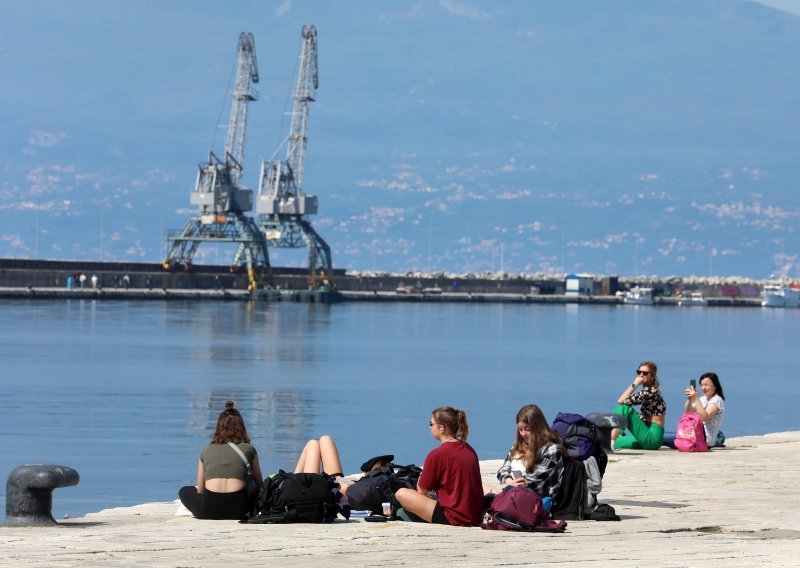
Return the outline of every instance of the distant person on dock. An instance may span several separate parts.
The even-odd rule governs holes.
[[[219,416],[216,429],[210,443],[201,451],[197,473],[197,486],[184,486],[179,491],[179,496],[182,503],[198,519],[240,519],[251,510],[251,498],[247,497],[246,486],[248,478],[247,466],[242,458],[228,443],[235,444],[249,461],[254,478],[259,488],[264,484],[256,449],[251,445],[242,416],[231,401],[226,401],[224,410]]]
[[[657,367],[654,362],[646,361],[639,364],[634,381],[623,391],[618,400],[619,406],[613,411],[627,418],[630,435],[623,435],[616,429],[612,430],[611,438],[615,449],[638,449],[657,450],[663,443],[666,405],[659,389],[660,384],[657,375]],[[633,406],[640,406],[640,413],[635,412]],[[640,385],[643,389],[637,393],[635,392]]]
[[[506,486],[524,486],[534,491],[540,496],[554,499],[562,482],[566,463],[565,459],[566,453],[561,436],[550,427],[540,408],[533,403],[522,407],[516,415],[516,439],[504,462],[496,474],[500,483],[499,487],[484,487],[487,493],[499,493]]]
[[[404,488],[397,490],[395,497],[404,511],[425,522],[448,525],[467,526],[477,526],[482,522],[484,509],[484,496],[478,458],[473,448],[467,443],[468,427],[465,410],[444,406],[433,411],[429,423],[431,435],[442,444],[427,455],[416,490]]]
[[[725,438],[720,429],[724,418],[725,399],[723,390],[718,375],[713,372],[706,372],[700,376],[699,386],[704,395],[700,396],[696,387],[690,386],[684,390],[686,398],[683,412],[694,412],[698,414],[703,422],[707,445],[711,448],[724,446]],[[675,448],[675,432],[665,435],[664,445]]]
[[[128,274],[125,274],[122,279],[123,287],[124,289],[128,289],[130,286],[130,278]]]
[[[78,279],[80,287],[80,288],[84,288],[86,283],[87,278],[85,274],[81,273]]]
[[[91,278],[92,289],[93,288],[97,288],[98,280],[98,278],[96,274],[93,274]]]

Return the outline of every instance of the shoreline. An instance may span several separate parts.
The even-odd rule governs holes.
[[[343,302],[437,303],[486,304],[497,303],[539,305],[576,305],[621,306],[626,305],[622,297],[603,295],[576,295],[488,292],[444,292],[435,294],[421,293],[399,294],[392,291],[339,291],[284,289],[267,289],[250,292],[242,289],[164,288],[84,288],[42,287],[0,287],[0,299],[35,300],[98,300],[117,301],[121,300],[146,301],[198,300],[209,301],[317,303],[332,304]],[[708,297],[706,307],[762,307],[762,298]],[[650,307],[679,307],[680,297],[656,297]]]
[[[569,521],[565,534],[500,532],[403,522],[375,523],[340,519],[330,525],[240,525],[233,521],[203,521],[175,514],[179,505],[173,501],[110,509],[62,521],[54,528],[0,527],[0,566],[24,564],[30,566],[93,566],[110,563],[164,566],[274,563],[291,566],[347,564],[358,566],[397,564],[430,564],[431,560],[457,562],[462,565],[515,564],[545,563],[552,564],[622,563],[638,565],[658,559],[661,566],[712,565],[751,565],[794,566],[800,545],[800,497],[794,487],[800,471],[800,431],[730,438],[726,447],[703,454],[684,454],[664,448],[660,451],[623,451],[610,455],[600,501],[614,506],[622,522]],[[501,460],[481,461],[483,480],[491,481]],[[55,502],[60,493],[67,488],[54,491]]]

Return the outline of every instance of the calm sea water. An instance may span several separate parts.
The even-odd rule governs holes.
[[[395,453],[397,462],[420,463],[435,443],[430,437],[428,423],[431,409],[447,404],[467,409],[471,442],[482,459],[502,458],[514,438],[514,414],[523,403],[536,402],[551,420],[557,411],[587,412],[612,409],[621,391],[632,381],[639,360],[657,361],[668,406],[668,430],[678,421],[688,380],[710,369],[720,374],[727,398],[724,431],[730,436],[800,429],[800,393],[796,381],[796,347],[800,310],[729,308],[675,308],[642,306],[382,304],[355,303],[335,305],[80,301],[4,301],[0,306],[0,352],[3,362],[0,425],[3,436],[0,470],[4,475],[22,463],[53,463],[75,467],[82,477],[79,486],[55,491],[54,514],[75,516],[109,507],[175,499],[178,486],[194,482],[199,451],[208,441],[224,401],[232,398],[242,411],[265,472],[292,468],[307,438],[331,433],[340,446],[346,472],[353,472],[372,455]]]

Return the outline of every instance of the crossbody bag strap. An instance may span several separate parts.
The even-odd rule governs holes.
[[[251,465],[244,453],[232,442],[228,442],[228,444],[240,457],[246,465],[248,475],[250,476],[254,475],[252,473]]]

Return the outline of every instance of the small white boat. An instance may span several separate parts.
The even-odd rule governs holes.
[[[625,292],[624,303],[635,305],[653,305],[652,288],[641,288],[637,286]]]
[[[677,305],[682,306],[708,306],[708,300],[704,297],[702,293],[698,292],[692,292],[689,296],[683,297],[682,296]]]
[[[765,285],[762,294],[762,306],[771,307],[798,307],[800,304],[800,290],[796,288],[779,285]]]

